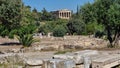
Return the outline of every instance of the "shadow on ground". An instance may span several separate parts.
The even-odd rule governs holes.
[[[6,43],[1,43],[0,46],[5,46],[16,45],[22,45],[18,42],[4,42]]]

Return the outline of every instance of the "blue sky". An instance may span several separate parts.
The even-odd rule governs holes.
[[[32,9],[35,8],[39,11],[40,11],[44,8],[45,8],[49,11],[53,11],[61,9],[65,9],[74,10],[72,11],[76,12],[77,5],[79,5],[80,6],[85,4],[86,3],[91,2],[91,3],[95,0],[23,0],[24,4],[27,5],[31,6]]]

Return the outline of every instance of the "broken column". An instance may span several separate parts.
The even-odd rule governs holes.
[[[85,58],[84,56],[84,68],[90,68],[91,62],[91,61],[90,57],[86,56]]]
[[[52,59],[48,60],[44,60],[43,67],[44,68],[71,68],[75,67],[75,62],[71,60],[67,60],[57,59]]]

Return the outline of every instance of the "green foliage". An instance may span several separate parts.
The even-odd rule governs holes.
[[[30,45],[36,41],[34,40],[32,35],[30,34],[19,34],[19,36],[17,37],[19,41],[24,47],[27,47],[32,46]]]
[[[44,21],[49,21],[54,20],[51,13],[49,12],[44,8],[43,8],[41,16],[41,20]]]
[[[104,25],[104,26],[103,30],[105,28],[107,36],[108,41],[109,39],[110,45],[113,45],[117,43],[118,41],[119,36],[120,38],[120,11],[119,13],[120,9],[120,1],[118,0],[96,0],[94,3],[90,4],[91,3],[85,4],[85,5],[81,7],[80,12],[80,13],[82,16],[83,21],[86,23],[92,22],[96,22],[96,23]],[[97,34],[100,34],[102,32],[101,29],[99,30],[97,30]],[[92,27],[94,25],[90,24],[92,25],[88,25],[87,28],[88,29]],[[90,29],[89,32],[92,32],[90,31],[95,29]]]
[[[66,23],[67,25],[67,20],[62,20],[60,19],[56,21],[48,21],[44,22],[43,26],[42,23],[38,30],[38,32],[45,33],[46,34],[50,32],[53,32],[54,28],[58,25],[63,26],[67,31]]]
[[[95,36],[97,39],[97,37],[101,38],[104,34],[104,32],[98,31],[95,32]]]
[[[89,23],[87,24],[86,25],[86,30],[87,34],[94,34],[95,30],[96,25],[97,27],[96,23]]]
[[[18,32],[17,37],[19,41],[24,47],[28,47],[31,46],[32,43],[36,42],[33,37],[33,33],[35,32],[36,28],[34,25],[30,24],[27,26],[20,27],[22,28],[18,30]]]
[[[100,23],[101,23],[105,26],[107,33],[107,37],[110,43],[110,45],[119,45],[115,43],[119,43],[117,42],[119,37],[120,37],[120,12],[119,14],[120,7],[120,3],[119,5],[118,0],[99,0],[95,2],[95,6],[97,7],[95,12],[96,12],[97,17],[97,21]]]
[[[2,0],[2,2],[0,4],[0,17],[1,25],[2,23],[4,27],[5,26],[8,30],[13,30],[11,29],[18,28],[20,26],[19,23],[21,19],[21,2],[22,4],[21,0]]]
[[[36,30],[39,26],[38,32],[42,32],[46,34],[50,32],[53,32],[53,35],[59,37],[64,36],[66,33],[75,34],[79,35],[84,33],[87,34],[94,34],[94,32],[96,36],[100,37],[104,34],[108,35],[107,36],[108,41],[109,39],[110,45],[116,44],[119,39],[120,35],[120,0],[95,0],[95,2],[93,3],[88,3],[82,6],[80,9],[77,6],[77,13],[73,14],[71,20],[69,20],[69,23],[67,20],[63,20],[55,18],[52,14],[53,13],[49,12],[44,8],[43,8],[42,12],[39,12],[35,9],[34,8],[31,12],[31,7],[29,6],[25,6],[22,2],[22,0],[0,0],[0,36],[5,37],[5,36],[9,36],[9,38],[14,38],[14,35],[18,35],[19,37],[19,39],[23,39],[24,40],[28,42],[26,42],[25,42],[25,46],[31,46],[29,45],[31,44],[27,45],[26,44],[27,43],[28,44],[31,38],[31,42],[33,40],[32,35]],[[45,21],[45,23],[41,25],[40,21]],[[24,41],[20,42],[22,43],[23,42],[24,44]]]
[[[23,6],[22,9],[22,18],[20,22],[21,27],[22,26],[25,26],[29,24],[31,24],[36,22],[36,20],[37,16],[36,18],[37,13],[31,12],[31,8],[28,6]]]
[[[23,34],[32,34],[36,32],[37,27],[33,24],[30,24],[26,26],[22,26],[18,31],[18,34],[16,35]]]
[[[17,35],[19,40],[22,45],[23,43],[23,46],[29,46],[34,42],[32,34],[35,32],[39,23],[38,20],[39,22],[39,12],[38,14],[37,10],[34,9],[32,13],[30,7],[31,6],[24,6],[24,5],[21,0],[0,0],[0,36],[4,37],[7,36],[10,38],[14,38],[14,35]]]
[[[94,12],[93,11],[95,10],[93,6],[91,5],[93,4],[88,3],[86,4],[85,5],[81,7],[79,14],[83,15],[82,16],[82,20],[83,18],[84,23],[94,22],[94,18],[95,20],[94,16]]]
[[[38,30],[38,32],[45,33],[46,34],[53,31],[54,27],[55,27],[54,22],[49,22],[51,21],[47,22],[43,25],[40,26]]]
[[[58,37],[63,37],[66,33],[66,29],[62,26],[56,26],[53,31],[53,36]]]
[[[5,37],[6,36],[10,36],[8,37],[13,38],[14,29],[19,28],[20,27],[21,15],[21,5],[22,7],[21,3],[22,4],[21,0],[1,0],[0,3],[0,36]]]
[[[103,33],[104,31],[104,26],[102,24],[94,23],[95,22],[86,24],[86,30],[87,34],[94,34],[94,32],[97,36],[98,34],[95,33]]]
[[[14,35],[16,35],[18,31],[16,30],[18,29],[15,29],[11,31],[8,36],[10,38],[14,38]]]
[[[5,30],[1,32],[1,36],[4,37],[8,35],[9,33],[9,32],[6,28]]]
[[[7,34],[3,34],[3,32],[5,29],[5,27],[1,25],[0,26],[0,36],[1,36],[5,37],[6,35]]]
[[[76,19],[72,19],[72,21],[71,19],[67,25],[68,28],[71,35],[72,34],[73,35],[75,33],[79,35],[82,34],[85,29],[85,24],[81,21],[83,20]]]

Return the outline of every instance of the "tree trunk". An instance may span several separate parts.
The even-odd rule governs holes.
[[[110,43],[109,47],[112,48],[116,48],[120,46],[119,42],[120,38],[120,35],[118,31],[117,35],[116,33],[114,37],[113,37],[109,35],[108,34],[108,39]]]
[[[105,28],[107,29],[107,39],[108,39],[110,44],[108,46],[109,48],[113,48],[113,41],[114,41],[111,34],[110,29],[109,27]]]
[[[113,44],[115,47],[116,48],[120,46],[119,41],[120,37],[119,34],[117,34],[113,43]]]

